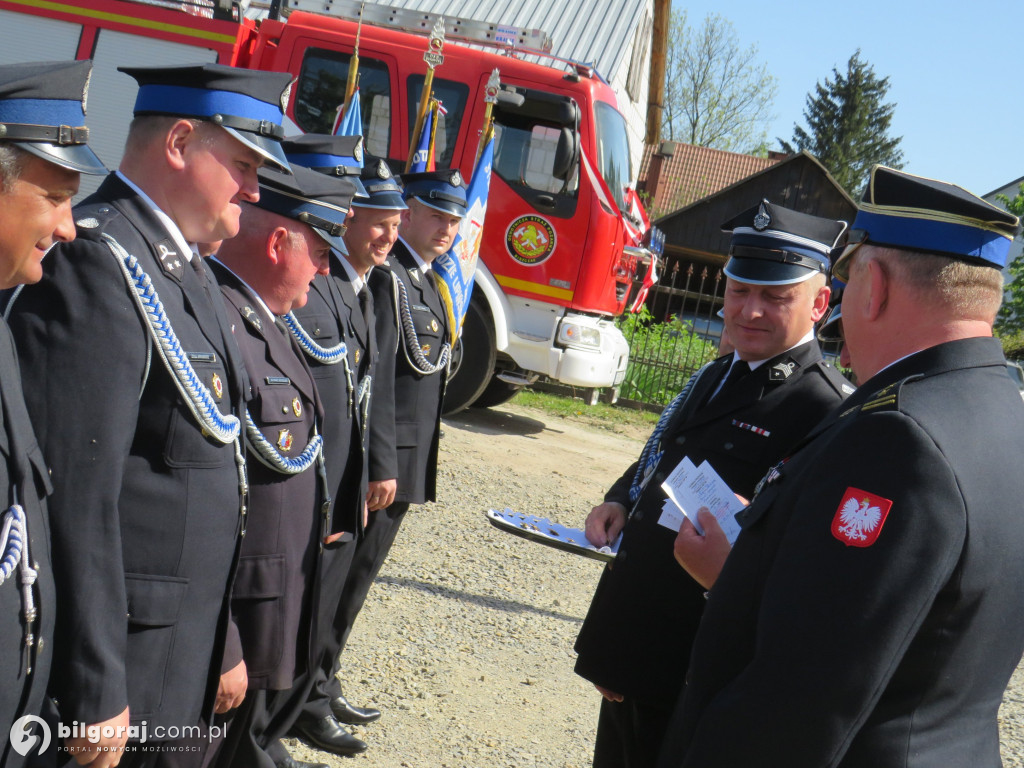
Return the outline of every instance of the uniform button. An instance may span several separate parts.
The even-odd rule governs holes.
[[[642,520],[644,515],[644,511],[641,509],[637,509],[639,510],[636,510],[633,516],[637,521],[641,521]]]
[[[724,444],[723,448],[726,450],[730,450],[734,447],[733,443],[729,442],[728,442]]]
[[[681,445],[685,443],[686,439],[686,437],[682,435],[679,435],[675,440],[676,445]]]
[[[655,479],[659,484],[663,482],[665,478],[665,474],[666,473],[658,471],[660,472],[656,472],[654,477]]]
[[[283,406],[282,408],[282,412],[283,414],[287,414],[288,413],[288,409],[287,406]]]
[[[316,328],[314,331],[314,336],[318,336],[321,334],[321,330],[320,328]]]

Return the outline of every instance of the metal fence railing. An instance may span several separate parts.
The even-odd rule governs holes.
[[[722,304],[725,278],[720,268],[676,262],[660,282],[652,288],[644,310],[637,314],[626,314],[620,318],[619,325],[630,347],[630,363],[619,391],[619,400],[626,404],[658,410],[667,404],[699,367],[716,356],[723,323],[716,313]]]

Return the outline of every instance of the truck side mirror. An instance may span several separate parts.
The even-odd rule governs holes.
[[[570,177],[578,161],[579,149],[578,135],[571,128],[563,126],[560,131],[553,164],[552,175],[556,178],[565,181]]]

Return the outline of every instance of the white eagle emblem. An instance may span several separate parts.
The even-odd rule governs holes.
[[[836,530],[851,540],[866,541],[869,535],[875,531],[881,521],[882,513],[880,507],[871,505],[870,500],[864,499],[848,498],[842,506],[839,514],[840,524]]]

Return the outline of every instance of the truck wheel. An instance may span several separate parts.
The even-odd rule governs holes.
[[[488,310],[475,301],[471,301],[463,324],[462,333],[453,350],[451,375],[446,386],[442,411],[444,415],[452,415],[469,407],[486,388],[494,373],[496,357],[493,324]]]
[[[522,385],[516,385],[510,384],[494,376],[473,403],[472,406],[476,408],[487,408],[496,406],[507,402],[513,398],[523,387]]]

